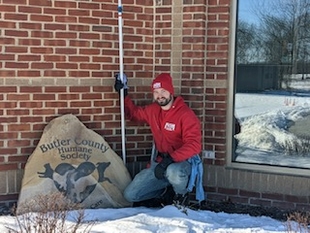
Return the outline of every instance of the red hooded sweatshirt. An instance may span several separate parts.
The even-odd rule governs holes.
[[[147,123],[149,124],[153,135],[156,148],[160,153],[167,153],[172,157],[175,162],[181,162],[201,152],[201,126],[199,120],[195,114],[185,103],[182,97],[179,96],[175,98],[172,107],[168,110],[164,110],[155,102],[149,105],[142,107],[136,106],[128,96],[125,97],[125,109],[126,117],[130,120]]]

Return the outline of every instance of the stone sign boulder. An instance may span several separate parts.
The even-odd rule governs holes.
[[[48,195],[57,192],[61,193],[72,202],[80,204],[84,208],[115,208],[132,206],[123,198],[123,191],[131,181],[131,177],[122,160],[110,147],[103,137],[88,128],[78,120],[76,116],[69,114],[53,119],[45,128],[41,138],[36,148],[26,163],[22,185],[17,207],[17,212],[19,212],[19,206],[23,206],[23,204],[39,195]]]

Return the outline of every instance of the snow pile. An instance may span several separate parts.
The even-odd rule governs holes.
[[[160,209],[154,209],[142,207],[132,208],[108,209],[97,209],[93,210],[89,209],[85,210],[86,222],[76,232],[105,233],[129,233],[133,232],[138,233],[149,233],[153,232],[170,233],[180,233],[184,232],[201,233],[209,232],[216,233],[246,233],[250,232],[269,233],[274,232],[285,233],[287,228],[284,223],[267,217],[253,217],[243,214],[237,214],[217,213],[209,211],[196,211],[189,209],[185,212],[174,206],[166,206]],[[9,233],[8,226],[12,229],[19,229],[13,216],[0,216],[0,232]],[[96,220],[89,231],[84,229],[90,224],[87,222]],[[68,216],[66,224],[71,224],[75,221]]]
[[[279,153],[287,154],[306,155],[310,152],[310,145],[309,140],[301,138],[288,131],[288,128],[296,121],[310,115],[310,109],[307,103],[302,106],[296,106],[286,109],[273,111],[261,114],[250,116],[241,121],[241,125],[242,129],[240,134],[236,135],[236,137],[239,141],[239,146],[266,151],[276,151]]]

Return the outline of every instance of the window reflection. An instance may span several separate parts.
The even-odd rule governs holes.
[[[236,123],[240,123],[241,129],[240,133],[235,125],[236,133],[234,140],[235,154],[232,159],[236,162],[263,164],[292,167],[310,168],[310,26],[310,0],[239,0],[238,4],[235,65],[235,111]]]

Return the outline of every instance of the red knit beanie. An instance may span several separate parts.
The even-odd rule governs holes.
[[[167,73],[163,73],[159,75],[153,80],[151,88],[153,92],[155,90],[153,89],[162,88],[170,92],[172,96],[173,94],[174,96],[174,88],[172,82],[172,77]]]

